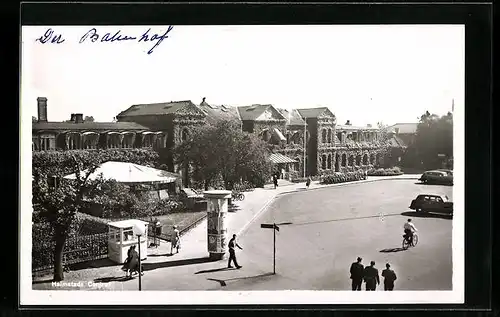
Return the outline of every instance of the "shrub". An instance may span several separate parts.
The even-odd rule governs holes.
[[[360,180],[365,179],[365,173],[362,171],[356,171],[354,172],[345,172],[347,173],[335,172],[334,174],[323,177],[321,183],[324,184],[334,184],[347,182],[356,181]]]
[[[371,169],[367,171],[368,176],[393,176],[402,175],[403,173],[400,168],[396,166],[397,167],[385,168]]]

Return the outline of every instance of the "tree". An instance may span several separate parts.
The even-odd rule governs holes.
[[[235,184],[243,180],[247,180],[256,186],[262,186],[264,180],[270,176],[271,164],[268,159],[267,144],[254,135],[241,131],[239,123],[227,120],[221,120],[213,124],[201,126],[195,129],[191,135],[190,139],[177,146],[174,150],[177,164],[189,164],[192,169],[192,180],[202,183],[205,189],[214,184],[215,180],[220,177],[224,183],[225,188],[232,189]]]
[[[418,125],[414,143],[412,146],[413,157],[411,159],[416,163],[427,169],[430,168],[440,168],[445,158],[449,159],[453,159],[453,115],[449,112],[445,115],[441,117],[428,111],[426,111],[421,117]],[[439,156],[444,154],[444,158]]]
[[[87,122],[93,122],[95,121],[93,117],[94,116],[85,116],[84,121]]]
[[[41,223],[46,223],[50,226],[55,244],[54,251],[54,281],[60,281],[64,279],[63,268],[63,256],[65,243],[70,232],[74,229],[76,213],[85,211],[89,204],[107,202],[106,208],[110,209],[119,205],[133,205],[135,201],[123,187],[112,181],[105,181],[101,178],[90,180],[89,176],[102,163],[110,160],[130,162],[152,165],[157,161],[158,155],[151,151],[139,149],[130,151],[110,150],[88,151],[66,151],[34,152],[32,159],[33,172],[32,199],[34,208],[33,221]],[[76,174],[76,180],[64,180],[63,175]],[[54,186],[49,185],[48,180],[56,180]]]
[[[63,268],[63,255],[65,242],[74,224],[76,213],[81,211],[83,206],[82,201],[84,197],[88,198],[94,192],[96,187],[104,181],[100,178],[96,180],[89,180],[89,175],[94,172],[100,162],[96,160],[88,163],[85,172],[83,169],[82,161],[74,157],[74,173],[77,179],[73,181],[60,181],[55,187],[51,187],[45,179],[37,175],[34,180],[37,184],[33,189],[33,201],[37,206],[37,216],[49,223],[52,230],[55,243],[54,254],[54,281],[60,281],[64,279]],[[62,175],[54,175],[52,176],[61,179]]]

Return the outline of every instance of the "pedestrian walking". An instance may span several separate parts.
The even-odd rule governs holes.
[[[364,267],[362,263],[361,265],[362,258],[358,257],[356,262],[352,263],[350,269],[350,277],[352,281],[352,291],[361,291],[362,279],[363,281],[364,273]]]
[[[306,182],[306,188],[308,189],[311,183],[311,179],[308,175]]]
[[[238,244],[236,241],[236,234],[233,234],[233,236],[228,245],[229,249],[229,253],[228,268],[232,268],[231,262],[235,262],[234,263],[237,269],[240,269],[242,266],[239,265],[236,258],[235,251],[235,247],[237,247],[241,250],[244,250]]]
[[[273,180],[274,188],[275,190],[278,186],[278,179],[276,175],[276,174],[273,175]]]
[[[179,249],[181,248],[180,241],[180,233],[175,224],[173,227],[173,230],[171,238],[171,255],[173,255],[173,250],[176,249],[176,253],[179,253]]]
[[[390,269],[390,265],[388,262],[386,265],[386,270],[385,268],[382,272],[382,276],[384,277],[384,290],[387,291],[393,291],[394,287],[394,283],[397,278],[397,277],[394,271]]]
[[[375,291],[376,287],[376,286],[380,284],[378,269],[375,268],[375,262],[371,260],[370,266],[366,267],[364,271],[364,280],[366,284],[366,291]]]

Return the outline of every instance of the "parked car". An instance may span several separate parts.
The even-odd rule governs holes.
[[[432,171],[427,171],[423,173],[419,179],[422,183],[429,184],[453,185],[453,172],[449,170],[430,170]]]
[[[442,195],[430,194],[421,194],[411,201],[409,208],[418,212],[433,212],[453,214],[453,202],[449,200],[447,196]]]

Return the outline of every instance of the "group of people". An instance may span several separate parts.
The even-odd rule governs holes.
[[[378,270],[375,266],[375,262],[371,260],[370,266],[364,267],[362,263],[362,258],[358,257],[356,262],[352,263],[350,270],[351,277],[352,283],[352,291],[361,291],[361,287],[364,280],[366,287],[366,291],[375,291],[377,286],[380,285],[380,279]],[[382,277],[384,277],[384,291],[393,291],[395,282],[397,278],[396,273],[390,268],[390,264],[387,262],[386,267],[382,272]]]
[[[367,291],[375,291],[377,285],[380,285],[380,279],[378,270],[375,266],[375,262],[371,260],[370,266],[364,267],[362,263],[362,258],[358,257],[356,262],[352,263],[350,270],[352,285],[352,291],[360,291],[363,281],[365,282]],[[384,277],[384,291],[391,291],[394,289],[394,285],[397,278],[396,273],[390,268],[391,266],[387,262],[386,267],[382,272],[382,277]],[[414,233],[418,231],[410,218],[403,226],[404,232],[404,237],[411,245],[413,242]]]
[[[126,276],[131,278],[133,274],[139,274],[139,270],[143,276],[144,274],[142,270],[141,271],[139,265],[139,255],[137,251],[136,250],[136,245],[132,245],[129,249],[127,253],[127,258],[124,263],[122,270],[126,272]]]

